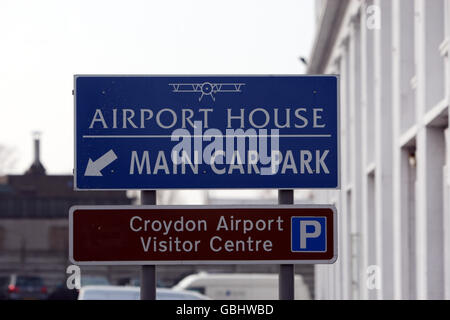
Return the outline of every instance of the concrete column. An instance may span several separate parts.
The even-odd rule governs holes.
[[[445,19],[446,39],[450,41],[450,0],[445,0],[445,11],[446,15]]]
[[[329,271],[330,283],[330,294],[332,298],[338,300],[342,299],[342,277],[341,279],[342,271],[342,260],[340,254],[339,255],[338,260],[331,266]],[[326,192],[326,203],[334,204],[340,216],[342,213],[340,198],[340,190],[330,190]],[[329,70],[331,74],[341,74],[341,57],[337,57],[333,63],[333,67]],[[342,101],[341,102],[341,108],[343,108]],[[339,248],[342,246],[338,243]],[[341,83],[343,81],[341,77]],[[341,170],[342,168],[342,162],[341,164]],[[342,161],[342,159],[339,160]],[[342,186],[342,180],[341,183]]]
[[[397,231],[394,237],[393,248],[395,253],[394,258],[394,299],[401,299],[402,295],[402,286],[403,282],[402,275],[402,255],[400,253],[402,249],[402,236],[398,231],[400,230],[402,221],[401,216],[401,160],[399,139],[401,132],[401,95],[400,91],[401,81],[400,77],[401,69],[400,65],[401,59],[401,24],[402,14],[400,1],[394,1],[392,13],[392,31],[393,53],[393,66],[392,70],[393,92],[392,113],[394,146],[393,144],[393,178],[394,182],[393,189],[393,229]]]
[[[351,281],[350,274],[351,266],[349,262],[350,258],[350,254],[348,236],[350,232],[348,228],[348,210],[346,198],[346,191],[350,184],[348,172],[349,172],[349,163],[348,150],[349,146],[346,142],[348,138],[348,130],[347,119],[349,92],[348,39],[342,44],[343,55],[341,61],[341,84],[340,82],[341,106],[340,124],[341,132],[340,138],[341,140],[341,190],[339,191],[339,195],[341,206],[341,212],[340,219],[338,219],[339,228],[340,232],[338,236],[339,237],[340,253],[340,268],[339,266],[340,276],[334,280],[340,282],[341,290],[340,295],[341,299],[350,299],[350,291]]]
[[[443,171],[443,183],[444,197],[443,195],[444,203],[444,219],[443,223],[444,227],[444,276],[445,280],[444,285],[444,298],[448,300],[450,297],[450,232],[448,231],[450,226],[450,130],[448,127],[445,131],[446,156],[445,165]]]
[[[445,236],[444,241],[445,263],[444,267],[445,273],[445,299],[450,299],[450,232],[448,231],[450,227],[450,130],[448,127],[445,131],[446,149],[446,159],[444,171],[444,206],[444,228]],[[446,76],[446,90],[447,104],[450,104],[450,0],[446,0],[445,7],[446,16],[445,20],[446,26],[446,42],[447,50],[445,58],[444,56],[447,71]],[[448,111],[450,118],[450,107]]]
[[[445,148],[444,135],[442,129],[438,128],[423,127],[418,133],[417,148],[417,188],[416,192],[417,206],[416,223],[417,245],[417,287],[419,299],[442,299],[444,296],[444,272],[443,267],[444,263],[443,236],[443,190],[442,192],[443,181],[442,172],[444,164],[444,152]]]
[[[392,0],[378,0],[374,3],[379,6],[381,10],[381,28],[375,32],[375,130],[376,134],[375,141],[375,161],[376,165],[375,180],[376,195],[377,263],[381,268],[382,276],[382,288],[379,292],[378,299],[393,299],[393,250],[392,246],[393,240],[393,236],[392,183],[392,92],[392,40],[391,42],[392,30],[391,26]]]
[[[332,300],[336,299],[335,298],[335,288],[334,284],[336,280],[336,277],[334,277],[333,272],[333,268],[330,266],[326,266],[326,269],[323,271],[326,273],[327,285],[327,299]]]
[[[443,265],[444,261],[443,242],[443,185],[442,170],[445,160],[444,152],[445,148],[444,134],[442,128],[425,127],[423,120],[426,113],[432,104],[443,98],[438,96],[442,90],[439,89],[443,82],[439,75],[442,70],[436,71],[436,53],[438,48],[429,47],[431,43],[436,43],[436,37],[443,39],[443,33],[438,31],[441,26],[443,32],[443,21],[439,21],[439,16],[443,13],[442,0],[427,1],[423,0],[415,0],[415,14],[416,18],[415,25],[416,41],[415,52],[417,71],[416,116],[418,120],[417,151],[416,228],[416,251],[417,255],[416,270],[417,298],[422,299],[442,299],[444,295],[444,276]]]
[[[350,204],[352,208],[351,222],[350,229],[351,235],[352,291],[352,299],[361,299],[362,282],[361,284],[362,275],[361,242],[361,221],[362,203],[361,199],[362,189],[362,160],[360,152],[362,146],[361,129],[361,36],[360,13],[358,12],[352,19],[350,35],[351,40],[350,43],[350,85],[351,91],[349,108],[350,114],[350,143],[352,162],[351,171],[352,169],[352,194]]]
[[[340,280],[341,280],[342,268],[342,260],[339,251],[339,254],[337,262],[333,266],[333,277],[335,280],[335,286],[334,290],[335,298],[339,300],[342,299],[342,288],[343,286]],[[334,203],[338,212],[342,212],[342,208],[341,203],[339,199],[340,193],[340,191],[334,191],[333,198],[330,203]],[[338,248],[340,248],[340,242],[338,242]]]
[[[314,295],[316,300],[322,300],[323,298],[323,286],[322,284],[324,279],[323,275],[324,276],[321,269],[321,265],[315,265],[314,268],[314,275],[315,273],[314,282],[314,291],[315,289]]]
[[[414,75],[414,1],[392,1],[392,43],[393,47],[392,76],[392,114],[393,136],[393,228],[395,232],[393,236],[394,266],[394,299],[409,299],[411,291],[409,285],[409,238],[410,231],[408,227],[409,223],[408,204],[408,155],[403,154],[400,143],[400,137],[415,121],[415,109],[413,92],[409,83]]]
[[[369,289],[366,284],[367,282],[367,271],[370,264],[371,246],[368,244],[375,239],[368,238],[372,234],[368,231],[375,226],[368,221],[374,217],[369,215],[369,211],[372,209],[369,205],[369,182],[367,169],[372,160],[369,154],[373,148],[372,134],[370,132],[373,121],[371,114],[373,111],[373,59],[374,31],[366,27],[366,23],[368,18],[366,8],[371,5],[372,1],[365,1],[362,7],[361,14],[361,113],[361,144],[360,155],[362,164],[360,169],[361,181],[361,200],[362,204],[361,211],[361,248],[362,258],[361,273],[362,271],[361,281],[362,285],[361,290],[361,299],[370,299]]]
[[[444,18],[445,14],[444,7],[444,0],[427,0],[421,8],[422,35],[420,45],[424,51],[423,54],[423,58],[424,70],[427,81],[423,82],[424,88],[425,110],[429,110],[438,104],[444,98],[445,92],[444,66],[443,59],[439,51],[440,46],[444,40],[445,36],[445,27]]]
[[[445,8],[444,10],[446,14],[445,19],[445,40],[442,47],[440,48],[445,50],[444,58],[444,62],[446,67],[445,85],[446,93],[445,95],[447,99],[447,105],[450,101],[450,0],[446,0],[445,3]],[[450,113],[450,108],[449,111]]]

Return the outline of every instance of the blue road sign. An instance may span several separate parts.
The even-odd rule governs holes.
[[[339,85],[337,76],[203,76],[75,76],[75,188],[79,190],[165,189],[242,188],[339,188],[339,145],[338,141],[339,123]]]
[[[327,224],[326,217],[291,217],[291,250],[294,252],[323,252],[327,251],[327,230],[326,228]]]

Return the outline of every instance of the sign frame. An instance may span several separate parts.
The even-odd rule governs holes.
[[[324,189],[337,190],[341,190],[341,143],[340,134],[341,130],[340,97],[340,74],[169,74],[94,74],[74,74],[74,87],[73,91],[74,101],[74,167],[73,171],[74,181],[73,187],[75,191],[113,191],[136,190],[189,190],[200,189],[204,190],[213,189],[217,190],[221,189],[228,190],[252,190],[250,189],[267,190],[271,189],[286,190],[296,189],[300,190],[309,189],[320,190]],[[312,77],[335,77],[337,81],[336,104],[336,146],[337,150],[336,167],[337,183],[336,187],[319,187],[315,186],[295,187],[288,186],[284,187],[255,187],[257,186],[239,188],[222,186],[218,187],[213,187],[209,186],[201,188],[197,187],[168,187],[161,188],[157,187],[147,188],[134,187],[130,188],[79,188],[77,181],[77,95],[77,79],[81,77],[154,77],[193,77],[197,78],[206,77],[275,77]]]
[[[230,265],[252,265],[275,264],[334,264],[338,258],[338,223],[337,210],[334,205],[325,205],[301,204],[299,205],[205,205],[112,205],[106,205],[92,206],[78,205],[70,207],[69,216],[69,261],[75,265],[116,265],[120,266],[131,265],[141,266],[146,265],[217,265],[221,264]],[[333,258],[326,260],[232,260],[171,260],[165,261],[161,260],[137,261],[75,261],[73,254],[73,226],[73,219],[74,211],[79,210],[132,210],[134,209],[159,209],[157,210],[204,209],[210,210],[219,209],[331,209],[333,213]],[[289,234],[293,231],[289,229]],[[280,211],[280,215],[284,214]]]

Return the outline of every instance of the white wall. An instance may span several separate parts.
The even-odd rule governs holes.
[[[360,1],[352,0],[347,9],[329,60],[324,68],[325,73],[339,73],[341,77],[341,156],[342,190],[315,191],[316,203],[336,203],[339,216],[339,260],[330,266],[316,266],[316,294],[319,299],[427,299],[450,298],[450,177],[450,138],[448,132],[450,73],[448,50],[450,39],[450,0],[384,0]],[[374,5],[380,14],[381,28],[371,29],[367,23],[375,12],[366,9]],[[371,284],[380,284],[380,289],[372,289]],[[369,269],[371,273],[366,272],[371,265],[380,269]]]

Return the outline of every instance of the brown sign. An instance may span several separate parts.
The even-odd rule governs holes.
[[[70,209],[70,259],[74,264],[109,265],[178,264],[266,264],[333,263],[337,258],[337,230],[336,211],[333,206],[311,206],[281,205],[279,206],[98,206],[75,206]]]

